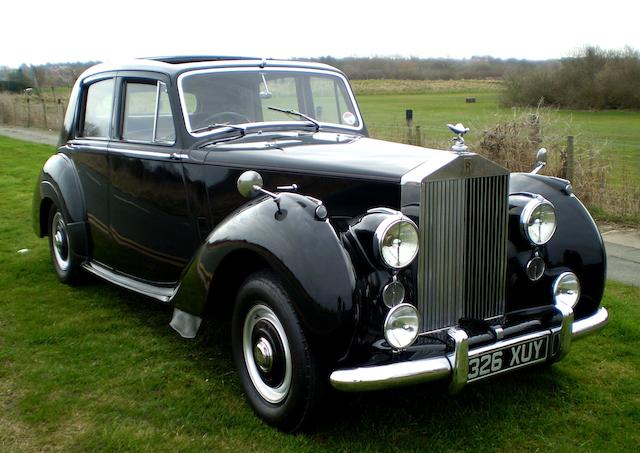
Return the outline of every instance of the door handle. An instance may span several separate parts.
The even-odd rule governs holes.
[[[173,160],[181,160],[188,159],[188,155],[186,154],[182,154],[173,152],[173,153],[170,154],[170,159]]]

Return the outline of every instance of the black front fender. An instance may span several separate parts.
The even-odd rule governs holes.
[[[271,197],[253,201],[233,213],[216,227],[201,246],[184,275],[180,288],[174,299],[175,308],[196,316],[203,316],[209,302],[217,309],[221,305],[233,304],[234,300],[220,300],[223,294],[209,293],[210,286],[218,274],[242,273],[253,265],[249,261],[254,257],[272,269],[282,280],[293,296],[292,302],[303,326],[311,334],[325,337],[339,331],[352,332],[355,320],[356,275],[349,256],[329,222],[315,218],[316,203],[305,196],[294,194],[280,194],[280,211]],[[233,255],[242,256],[244,260],[230,259]],[[231,263],[237,268],[231,269],[225,267]]]
[[[541,195],[555,206],[557,223],[557,228],[553,237],[541,250],[549,269],[556,269],[555,274],[548,272],[538,285],[531,282],[523,275],[518,279],[516,273],[511,274],[509,289],[512,308],[521,304],[530,305],[536,300],[551,300],[551,292],[549,288],[552,278],[564,270],[571,270],[578,276],[581,286],[581,297],[575,308],[576,320],[594,313],[599,306],[604,292],[606,277],[606,254],[604,244],[598,228],[587,210],[571,190],[567,190],[567,181],[540,175],[524,173],[513,173],[510,180],[510,193],[521,192],[529,192]],[[510,257],[513,261],[517,254],[528,257],[528,251],[512,239]],[[540,294],[540,286],[545,287],[545,294]],[[542,285],[547,278],[548,285]]]

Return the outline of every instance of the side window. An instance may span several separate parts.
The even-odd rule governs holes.
[[[126,82],[124,93],[125,98],[122,136],[123,140],[148,143],[171,144],[175,143],[175,130],[166,86],[163,82],[151,83]]]
[[[103,138],[108,139],[112,115],[114,84],[114,79],[107,79],[92,84],[88,87],[86,96],[85,109],[82,131],[82,136],[89,138]]]

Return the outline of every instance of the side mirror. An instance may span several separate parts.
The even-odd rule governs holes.
[[[260,193],[263,186],[263,180],[261,176],[258,172],[254,171],[246,171],[240,175],[237,181],[237,187],[238,191],[243,197],[250,198],[254,197]]]
[[[537,151],[537,155],[536,156],[538,164],[543,163],[545,163],[546,165],[547,159],[547,152],[546,148],[541,148]]]
[[[547,160],[547,150],[544,148],[540,148],[537,152],[536,156],[537,162],[535,168],[530,172],[533,174],[537,174],[540,170],[546,166]]]

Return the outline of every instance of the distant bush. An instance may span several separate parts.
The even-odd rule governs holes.
[[[576,55],[547,66],[524,70],[520,69],[512,70],[505,74],[505,89],[503,93],[503,103],[510,106],[532,106],[543,105],[584,109],[640,109],[640,53],[630,48],[619,50],[604,50],[597,47],[587,47]]]

